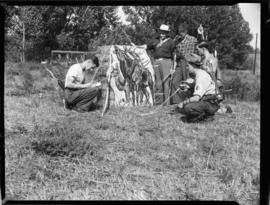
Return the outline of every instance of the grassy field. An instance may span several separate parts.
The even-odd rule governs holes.
[[[46,72],[34,64],[25,66],[10,64],[5,64],[5,115],[5,165],[6,195],[7,199],[22,200],[191,200],[232,200],[244,205],[253,205],[258,203],[260,178],[260,102],[246,102],[231,98],[227,99],[225,103],[230,105],[234,112],[230,114],[216,114],[215,121],[202,124],[187,124],[180,121],[181,114],[172,115],[168,114],[170,108],[166,107],[156,114],[145,117],[139,117],[136,113],[140,112],[145,113],[156,109],[147,107],[133,108],[128,107],[120,108],[111,107],[108,113],[102,119],[100,110],[87,113],[78,113],[64,110],[60,94],[55,88],[55,83],[49,77]]]

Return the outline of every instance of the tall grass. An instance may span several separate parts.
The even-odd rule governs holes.
[[[247,59],[242,66],[242,68],[248,71],[253,72],[254,70],[254,66],[255,54],[249,54],[248,58]],[[256,74],[260,74],[261,66],[261,57],[260,53],[257,53],[256,56],[255,68],[255,72]]]
[[[45,92],[49,90],[54,90],[54,85],[48,77],[48,75],[42,65],[34,63],[18,63],[14,64],[7,62],[9,63],[5,63],[5,90],[7,95],[16,96],[29,96],[32,94],[40,94]]]

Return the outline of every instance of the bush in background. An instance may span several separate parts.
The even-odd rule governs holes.
[[[228,98],[241,100],[244,101],[260,101],[260,75],[254,75],[249,71],[240,71],[226,70],[224,71],[223,72],[223,77],[225,89],[232,89],[232,92],[226,95]]]
[[[54,85],[50,82],[51,80],[45,69],[41,64],[33,63],[14,63],[9,62],[5,63],[5,72],[6,76],[5,81],[5,87],[9,91],[5,93],[8,95],[17,96],[28,96],[32,94],[42,93],[47,90],[55,90]]]

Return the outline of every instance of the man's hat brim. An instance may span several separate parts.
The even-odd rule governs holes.
[[[187,62],[190,64],[196,66],[201,66],[203,64],[200,62]]]
[[[170,32],[169,26],[168,26],[164,24],[162,24],[159,29],[161,31],[166,32]]]
[[[206,47],[204,48],[209,48],[209,44],[206,42],[204,41],[200,43],[197,45],[199,48]]]
[[[199,55],[192,53],[190,55],[189,53],[186,57],[187,62],[192,65],[200,66],[202,65],[201,58]]]

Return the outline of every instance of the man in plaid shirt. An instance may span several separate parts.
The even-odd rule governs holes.
[[[186,57],[188,54],[195,53],[196,49],[197,39],[194,37],[187,34],[187,26],[185,24],[178,26],[178,34],[175,39],[176,49],[175,48],[176,60],[176,67],[175,71],[173,75],[172,86],[172,93],[177,89],[181,81],[185,81],[189,76],[187,65]],[[172,104],[181,102],[184,98],[188,97],[184,93],[178,92],[177,94],[173,96],[171,103]]]

